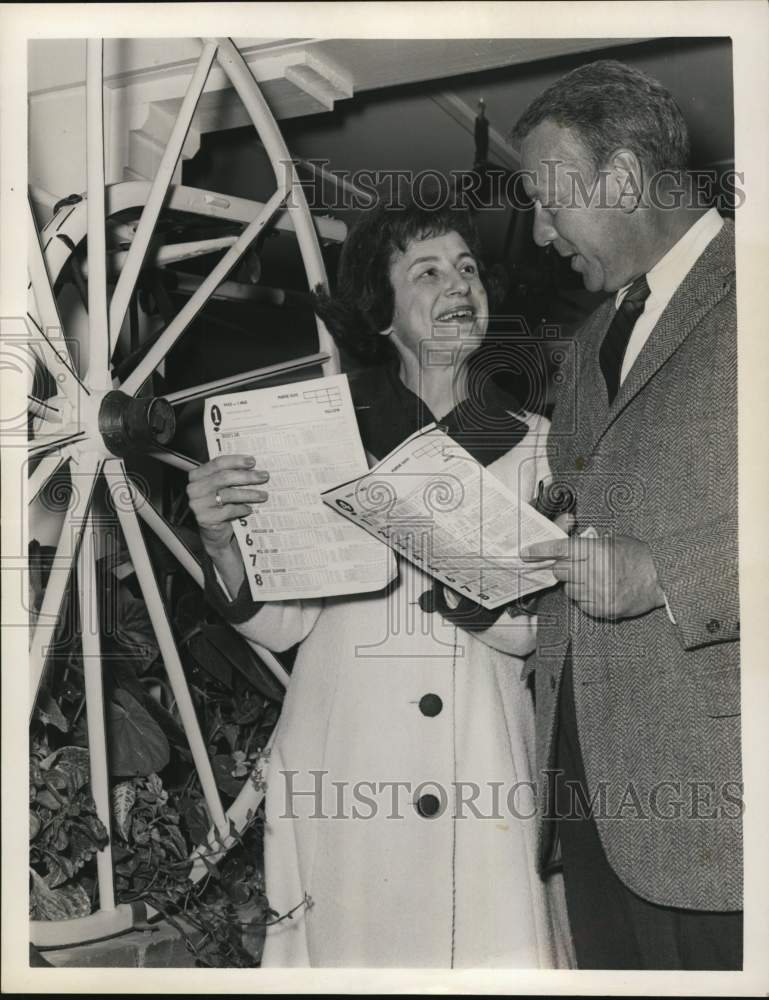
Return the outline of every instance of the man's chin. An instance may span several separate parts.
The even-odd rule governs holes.
[[[589,292],[594,293],[608,290],[604,288],[603,277],[585,271],[582,275],[584,288]]]

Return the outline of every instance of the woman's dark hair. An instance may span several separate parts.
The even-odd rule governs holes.
[[[491,301],[496,292],[496,279],[486,276],[480,256],[479,237],[470,210],[458,204],[429,209],[415,203],[393,205],[381,199],[373,208],[363,211],[352,227],[343,245],[338,268],[335,295],[329,296],[319,286],[313,295],[315,311],[341,346],[357,359],[367,363],[383,362],[393,357],[394,351],[388,339],[380,334],[392,323],[394,299],[389,273],[394,254],[405,252],[411,241],[432,238],[452,231],[461,236],[478,263],[480,275]]]

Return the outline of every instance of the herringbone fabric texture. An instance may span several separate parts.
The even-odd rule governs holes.
[[[615,312],[611,301],[599,307],[575,338],[575,362],[564,372],[550,435],[549,456],[554,476],[574,491],[578,532],[588,527],[638,537],[649,545],[661,585],[676,618],[674,626],[663,607],[637,618],[613,622],[593,620],[557,588],[540,600],[536,675],[538,746],[543,815],[548,811],[547,772],[553,765],[557,701],[566,651],[571,647],[576,715],[589,795],[603,797],[594,814],[601,841],[612,869],[633,892],[660,905],[707,910],[736,910],[742,903],[739,605],[737,578],[737,430],[736,317],[733,225],[727,221],[673,296],[611,405],[607,401],[599,358],[600,346]],[[542,821],[540,848],[543,868],[551,859],[553,824]]]

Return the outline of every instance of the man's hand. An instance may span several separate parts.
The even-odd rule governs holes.
[[[614,620],[639,616],[666,604],[648,545],[632,536],[620,535],[606,538],[588,538],[576,536],[532,544],[521,551],[521,558],[527,562],[540,562],[546,559],[555,559],[554,564],[550,567],[558,580],[564,582],[564,592],[585,612],[594,617]]]

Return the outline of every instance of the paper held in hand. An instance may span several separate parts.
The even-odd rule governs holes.
[[[346,522],[324,504],[320,494],[331,484],[364,474],[368,467],[357,425],[346,375],[339,375],[210,398],[205,404],[204,425],[209,456],[237,453],[255,456],[257,469],[269,471],[268,501],[253,506],[251,516],[232,522],[254,600],[271,601],[362,593],[383,589],[397,572],[391,550],[353,523]]]
[[[523,563],[517,555],[523,546],[539,541],[567,537],[563,531],[506,487],[439,428],[432,424],[411,436],[364,475],[323,493],[323,500],[450,588],[487,608],[493,609],[558,582],[546,564]]]

